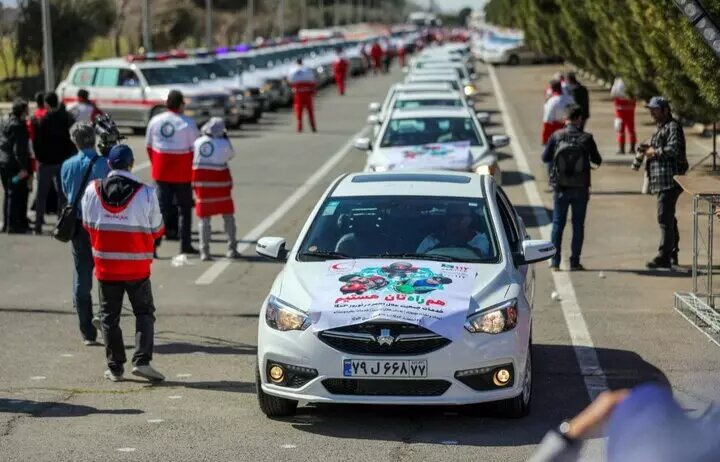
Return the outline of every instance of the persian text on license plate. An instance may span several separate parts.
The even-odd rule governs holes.
[[[343,359],[343,376],[348,377],[427,377],[427,360],[405,360],[387,359],[383,360],[367,359]]]

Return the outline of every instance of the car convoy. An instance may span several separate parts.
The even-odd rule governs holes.
[[[256,378],[259,406],[268,417],[293,415],[299,402],[411,405],[456,405],[494,402],[502,416],[519,417],[528,414],[532,395],[532,313],[535,274],[533,264],[551,258],[556,250],[551,242],[530,240],[524,224],[501,187],[496,149],[510,143],[505,135],[487,136],[483,126],[490,116],[474,109],[473,63],[466,46],[454,44],[427,48],[411,60],[404,83],[392,85],[384,102],[369,104],[371,136],[354,140],[354,146],[367,154],[364,172],[345,174],[333,181],[313,209],[292,246],[283,237],[262,237],[255,247],[261,256],[285,262],[260,310]],[[445,71],[427,72],[443,61]]]

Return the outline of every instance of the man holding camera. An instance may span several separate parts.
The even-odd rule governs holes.
[[[650,114],[656,123],[658,128],[651,138],[649,144],[643,143],[638,148],[638,156],[633,167],[637,169],[642,158],[647,160],[646,167],[649,183],[649,192],[657,195],[657,217],[660,228],[660,243],[657,256],[646,264],[647,269],[669,269],[678,264],[679,236],[677,221],[675,215],[677,201],[682,190],[674,180],[674,175],[684,175],[689,168],[686,153],[686,145],[683,129],[680,123],[673,118],[669,102],[663,97],[657,96],[652,98],[645,107],[650,110]]]

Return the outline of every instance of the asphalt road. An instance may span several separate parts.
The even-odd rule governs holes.
[[[231,162],[239,236],[249,237],[243,259],[229,264],[189,261],[183,266],[172,266],[177,243],[164,243],[152,277],[157,307],[155,366],[167,375],[167,382],[156,387],[134,379],[115,384],[103,379],[103,349],[82,347],[70,298],[71,262],[69,249],[48,237],[0,235],[0,459],[9,461],[140,460],[454,460],[517,461],[526,459],[548,429],[584,408],[598,383],[611,387],[630,386],[648,379],[668,380],[689,411],[702,412],[717,395],[717,378],[720,374],[720,350],[672,310],[672,292],[690,286],[686,273],[647,273],[641,269],[653,253],[657,238],[653,199],[637,194],[640,179],[624,165],[612,165],[595,172],[584,259],[589,272],[553,276],[544,265],[539,265],[534,320],[534,395],[531,416],[521,420],[498,419],[487,408],[438,408],[335,406],[302,406],[294,418],[270,421],[257,408],[254,389],[257,312],[280,265],[254,256],[252,239],[259,234],[285,236],[292,243],[319,195],[336,175],[362,168],[365,155],[349,147],[348,141],[364,128],[367,103],[381,100],[390,84],[402,77],[398,70],[390,76],[370,76],[351,81],[347,95],[341,98],[329,87],[317,100],[319,133],[296,134],[289,111],[267,114],[257,126],[249,125],[232,135],[238,156]],[[545,189],[538,144],[543,82],[553,72],[549,67],[497,68],[497,80],[505,98],[499,101],[486,71],[481,78],[484,95],[478,107],[495,112],[491,133],[515,132],[515,146],[501,154],[505,189],[537,238],[546,233],[551,199]],[[689,200],[680,200],[681,231],[689,234]],[[221,255],[225,245],[218,221],[212,251]],[[132,345],[132,317],[123,317],[127,345]],[[142,159],[143,140],[132,136],[128,141]],[[589,461],[600,456],[602,442],[597,440],[588,453]],[[688,239],[683,239],[681,263],[689,264]],[[511,127],[502,127],[499,106],[505,106]],[[606,124],[601,112],[588,129]],[[549,294],[557,289],[564,301],[552,301]],[[147,180],[147,167],[138,173]]]

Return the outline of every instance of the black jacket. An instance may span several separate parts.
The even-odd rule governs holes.
[[[582,110],[584,119],[586,120],[589,119],[590,115],[589,94],[587,88],[581,84],[578,83],[572,90],[572,95],[575,101]]]
[[[101,187],[101,197],[104,203],[114,207],[119,207],[128,203],[133,197],[137,190],[141,188],[142,184],[121,175],[113,175],[102,180]]]
[[[30,161],[28,145],[29,141],[29,137],[26,122],[13,115],[9,115],[0,122],[0,167],[16,170],[25,170],[30,171]]]
[[[74,122],[72,115],[66,111],[65,106],[61,104],[58,108],[50,110],[42,119],[32,119],[34,134],[33,146],[36,158],[39,162],[49,164],[60,164],[77,152],[77,150],[70,138],[69,130]]]
[[[555,155],[559,142],[566,137],[580,136],[580,142],[588,156],[591,164],[601,165],[602,159],[592,134],[582,131],[574,125],[570,124],[563,129],[557,131],[552,134],[545,147],[542,157],[542,161],[547,164],[552,164],[555,160]],[[587,187],[591,186],[590,178],[591,174],[590,168],[585,173],[586,177]],[[554,174],[551,173],[550,183],[554,185],[555,181]]]

